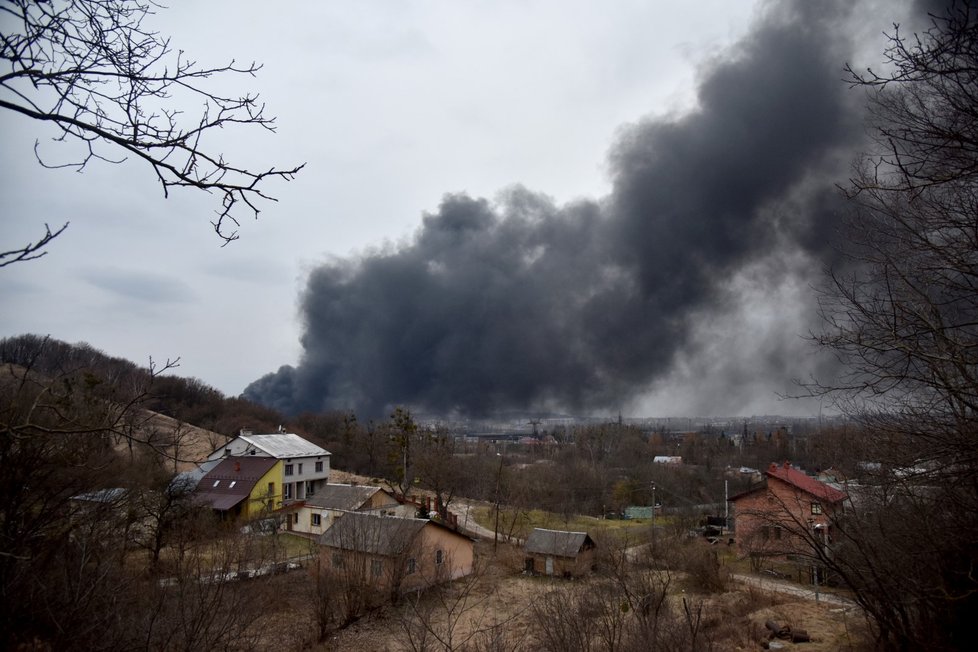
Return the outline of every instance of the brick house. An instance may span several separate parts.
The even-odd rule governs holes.
[[[847,494],[812,477],[785,462],[780,465],[773,463],[765,470],[765,484],[729,498],[734,510],[734,529],[738,551],[741,555],[757,557],[787,557],[793,555],[812,556],[814,545],[828,545],[831,540],[831,526],[833,517],[843,509]]]

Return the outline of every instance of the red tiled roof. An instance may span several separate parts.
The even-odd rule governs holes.
[[[782,466],[773,462],[765,473],[770,478],[775,478],[791,485],[828,503],[833,503],[841,501],[846,497],[845,493],[815,479],[785,462]]]

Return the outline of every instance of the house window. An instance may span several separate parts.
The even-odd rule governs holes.
[[[303,465],[302,463],[298,463],[297,468],[297,472],[300,476],[303,472]]]
[[[334,553],[332,556],[332,564],[334,568],[340,569],[344,567],[343,558],[340,553]]]
[[[317,513],[313,513],[311,516],[311,525],[317,527],[321,526],[321,515]]]
[[[416,558],[409,558],[407,562],[406,574],[412,574],[416,572]]]
[[[436,550],[435,559],[435,563],[439,565],[443,563],[444,557],[443,551],[439,549],[440,550]]]
[[[318,473],[322,473],[323,471],[323,462],[319,461],[315,462],[315,472]]]
[[[371,572],[374,577],[380,577],[383,571],[383,562],[380,560],[371,560]]]
[[[782,531],[780,526],[762,526],[761,530],[762,538],[765,540],[780,540],[782,537]]]
[[[229,488],[233,488],[235,486],[236,482],[237,481],[231,481],[229,485]]]
[[[270,497],[271,496],[275,495],[275,483],[273,482],[269,482],[267,488],[267,493]]]
[[[217,487],[219,485],[220,481],[221,480],[215,480],[213,484],[213,487]]]
[[[821,515],[823,512],[821,504],[818,502],[811,502],[811,514],[816,515]]]
[[[285,465],[284,466],[284,475],[288,476],[292,476],[293,475],[293,471],[294,469],[292,464],[287,464]]]
[[[290,482],[284,485],[284,494],[283,499],[287,500],[291,499],[293,494],[292,490],[293,486]]]

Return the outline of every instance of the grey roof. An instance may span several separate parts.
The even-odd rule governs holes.
[[[330,456],[329,452],[293,433],[275,433],[271,434],[250,434],[238,436],[243,440],[272,457],[279,459],[314,456]]]
[[[420,531],[433,522],[422,519],[412,519],[388,516],[380,516],[356,512],[350,512],[345,514],[320,536],[319,543],[324,546],[385,556],[397,556],[407,551]]]
[[[304,501],[307,505],[329,509],[352,511],[359,510],[376,492],[383,491],[380,487],[340,484],[328,484],[317,490],[314,496],[308,498]]]
[[[202,478],[223,460],[217,459],[215,460],[205,460],[192,470],[185,471],[176,475],[171,482],[171,486],[183,485],[182,489],[190,490],[194,490]]]
[[[574,558],[584,549],[595,547],[594,542],[586,532],[573,532],[552,530],[536,528],[530,534],[525,543],[525,551],[532,553]]]

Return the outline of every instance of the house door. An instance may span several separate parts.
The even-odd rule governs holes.
[[[530,557],[526,557],[524,564],[524,572],[532,574],[535,572],[534,558]]]
[[[552,557],[547,557],[545,563],[545,569],[546,575],[551,576],[554,574],[554,561]]]

